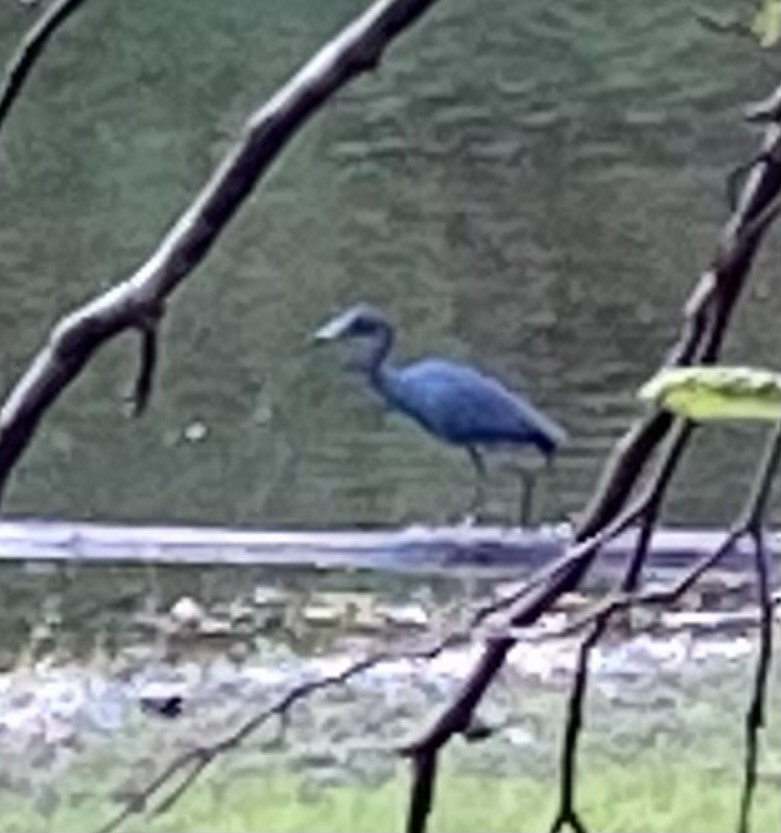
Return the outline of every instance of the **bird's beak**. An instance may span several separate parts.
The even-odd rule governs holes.
[[[314,346],[333,341],[338,337],[331,321],[329,323],[321,327],[310,336],[309,340]]]
[[[345,328],[345,322],[343,316],[338,316],[325,324],[309,337],[310,343],[316,345],[336,341],[344,334]]]

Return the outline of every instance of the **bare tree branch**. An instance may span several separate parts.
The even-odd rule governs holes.
[[[200,744],[177,757],[128,801],[119,813],[100,829],[99,833],[110,833],[120,828],[130,817],[148,810],[156,814],[169,810],[216,758],[238,747],[273,718],[284,720],[297,703],[321,690],[345,684],[355,677],[382,664],[402,660],[430,660],[449,649],[468,642],[479,633],[477,629],[489,616],[520,603],[534,587],[538,587],[557,570],[566,569],[567,561],[561,559],[555,563],[540,569],[516,593],[475,608],[465,628],[451,632],[432,644],[365,656],[336,674],[305,682],[284,694],[276,701],[249,718],[221,739],[209,744]],[[716,552],[700,560],[689,573],[670,590],[644,593],[619,592],[559,629],[538,634],[540,639],[545,640],[569,635],[634,605],[671,603],[685,593],[698,577],[710,567],[745,535],[749,522],[755,522],[746,510],[739,525],[733,529]],[[600,547],[623,532],[661,499],[666,481],[672,474],[676,455],[681,454],[692,425],[680,422],[678,433],[671,438],[671,447],[656,477],[641,497],[607,528],[581,546]],[[414,760],[413,778],[418,790],[416,800],[421,802],[415,813],[409,815],[408,826],[419,823],[419,813],[427,813],[433,802],[435,771],[423,769],[436,763],[436,758],[422,757]],[[747,506],[756,507],[764,505],[772,473],[766,465]],[[640,539],[633,561],[633,565],[641,564],[641,553],[647,551],[648,538]],[[575,813],[562,819],[576,830],[586,830]],[[587,661],[586,652],[581,651],[579,662]],[[650,534],[654,525],[649,522],[645,526]],[[402,748],[401,753],[409,756],[410,748]],[[489,632],[487,638],[494,639],[497,634]],[[635,574],[639,568],[634,565],[630,572]],[[472,724],[461,730],[468,733]],[[590,634],[586,639],[598,639]]]
[[[82,4],[85,0],[54,0],[44,11],[30,30],[26,33],[6,67],[3,77],[0,81],[0,132],[8,115],[36,61],[40,56],[46,44],[56,31]]]
[[[447,649],[469,637],[465,632],[449,635],[429,646],[417,649],[374,654],[352,664],[341,672],[311,680],[293,688],[272,704],[249,718],[221,739],[212,743],[199,745],[177,757],[125,805],[120,813],[99,829],[98,833],[113,833],[129,818],[135,814],[145,811],[151,802],[156,799],[152,812],[163,812],[169,809],[212,761],[217,757],[239,746],[251,735],[273,718],[284,718],[297,703],[321,690],[345,684],[354,677],[382,664],[402,660],[421,660],[432,659]],[[168,793],[159,799],[159,793],[183,772],[183,780]]]
[[[284,694],[279,700],[248,719],[223,739],[208,745],[201,745],[184,753],[176,758],[126,803],[121,812],[100,829],[98,833],[111,833],[134,815],[145,811],[149,804],[173,781],[184,773],[181,781],[154,804],[153,812],[160,813],[167,811],[191,785],[214,759],[241,745],[246,739],[273,718],[285,719],[292,707],[301,700],[323,689],[344,684],[353,678],[384,663],[402,660],[431,660],[448,649],[470,641],[481,624],[490,616],[515,604],[534,587],[549,577],[552,571],[563,568],[564,563],[556,562],[537,571],[519,591],[492,602],[477,606],[464,627],[447,634],[430,645],[406,647],[390,653],[377,653],[358,660],[340,673],[306,682]],[[635,505],[583,546],[602,546],[627,530],[639,517],[646,504],[640,499]]]
[[[717,358],[734,306],[744,285],[759,244],[775,214],[772,210],[768,222],[751,225],[772,204],[781,190],[781,129],[773,122],[765,130],[762,149],[763,158],[748,176],[737,204],[723,230],[713,266],[703,274],[685,311],[686,315],[680,335],[668,357],[667,364],[710,363]],[[510,612],[510,628],[518,629],[531,625],[564,593],[578,586],[596,558],[599,547],[578,551],[580,541],[593,535],[620,513],[661,441],[672,426],[672,416],[662,411],[635,424],[618,444],[577,532],[573,550],[579,554],[536,591],[525,596]],[[515,643],[513,635],[500,635],[488,643],[461,686],[427,731],[404,751],[414,763],[407,826],[408,833],[424,833],[435,793],[435,759],[441,749],[454,735],[468,728],[475,710]]]
[[[30,442],[43,416],[63,391],[74,381],[94,354],[108,340],[128,329],[142,327],[151,318],[159,318],[165,301],[205,258],[220,234],[288,142],[317,110],[349,80],[377,66],[386,47],[433,5],[436,0],[379,0],[319,51],[284,87],[250,118],[238,143],[229,151],[206,186],[176,222],[147,261],[133,275],[65,317],[54,328],[48,340],[11,393],[0,414],[0,499],[14,466]],[[141,389],[151,385],[151,375]],[[152,363],[141,361],[148,369]]]
[[[410,806],[407,818],[406,833],[415,833],[425,821],[434,803],[434,793],[436,781],[436,772],[439,756],[426,754],[416,754],[412,757],[411,772],[412,783],[411,788]]]
[[[516,641],[515,637],[506,633],[490,635],[483,656],[438,721],[423,737],[402,748],[399,752],[412,760],[412,781],[407,823],[407,832],[425,830],[428,817],[433,805],[436,775],[436,760],[439,749],[455,734],[469,732],[476,707]],[[535,620],[552,605],[561,593],[559,588],[568,584],[575,573],[583,569],[583,564],[590,564],[604,543],[627,529],[645,510],[645,500],[642,498],[626,509],[592,536],[581,541],[552,564],[533,575],[503,608],[509,608],[507,616],[511,627],[520,627]],[[496,611],[497,604],[487,606],[485,615],[479,612],[473,623],[478,624],[491,612]]]
[[[721,35],[732,35],[744,39],[756,41],[756,37],[751,28],[748,22],[734,17],[729,19],[721,19],[705,9],[695,10],[695,16],[698,21],[704,28]]]
[[[751,698],[746,712],[745,725],[746,738],[745,743],[743,779],[737,828],[738,833],[749,833],[751,812],[757,777],[757,761],[759,745],[759,734],[765,725],[767,689],[772,653],[773,635],[773,603],[768,574],[768,553],[762,532],[755,530],[750,534],[754,543],[760,612],[759,637],[759,645]]]
[[[712,568],[747,536],[761,536],[774,476],[781,457],[781,439],[778,435],[781,430],[778,426],[766,447],[749,495],[739,516],[727,532],[720,545],[712,552],[704,555],[669,588],[632,593],[623,591],[609,595],[581,615],[575,617],[563,627],[547,634],[547,638],[557,638],[575,633],[606,615],[611,615],[635,606],[663,606],[672,604],[688,592],[701,577]],[[768,603],[772,612],[772,596]]]
[[[767,449],[762,476],[758,480],[753,491],[753,511],[748,513],[747,528],[753,542],[760,611],[759,646],[751,698],[746,715],[746,735],[743,780],[737,829],[739,833],[749,833],[751,809],[757,777],[757,760],[760,730],[764,728],[768,679],[772,655],[773,633],[773,602],[768,572],[768,554],[763,527],[763,521],[770,495],[772,479],[781,457],[781,421],[778,422]]]
[[[150,399],[159,350],[159,334],[161,315],[159,313],[142,321],[138,327],[140,339],[140,356],[139,367],[135,385],[130,399],[131,403],[133,416],[139,416],[143,414]]]
[[[781,128],[778,114],[766,128],[760,151],[753,159],[753,164],[722,233],[714,264],[702,274],[684,308],[684,318],[679,336],[668,353],[666,364],[673,365],[713,362],[718,354],[732,308],[737,299],[761,238],[768,226],[764,221],[752,229],[752,223],[759,215],[771,223],[778,209],[774,209],[769,217],[762,214],[781,192]],[[671,416],[664,410],[635,423],[617,443],[579,528],[579,537],[590,535],[618,512],[659,444],[671,426]],[[781,99],[781,85],[765,102]],[[742,236],[745,229],[753,232]]]
[[[765,707],[773,641],[773,602],[769,578],[768,561],[769,557],[763,527],[774,476],[781,458],[781,422],[778,422],[769,440],[748,498],[741,514],[718,549],[703,558],[669,590],[638,594],[624,593],[604,601],[597,608],[571,622],[555,636],[576,631],[590,620],[594,622],[594,629],[584,643],[579,659],[578,677],[582,671],[584,654],[592,647],[593,641],[585,648],[601,622],[617,611],[641,604],[671,604],[687,592],[699,578],[744,537],[749,536],[753,543],[760,607],[760,640],[751,698],[746,715],[746,737],[743,778],[737,829],[741,833],[748,833],[750,826],[750,814],[757,777],[757,759],[760,731],[765,725]],[[569,806],[562,803],[562,810],[556,820],[572,820],[566,811]],[[572,718],[579,727],[579,715]],[[561,825],[554,824],[553,830],[561,830]]]
[[[190,750],[172,762],[102,830],[112,831],[156,798],[155,811],[168,809],[215,758],[242,743],[248,736],[273,717],[282,717],[300,700],[325,687],[340,684],[378,664],[399,659],[429,658],[470,638],[470,632],[492,614],[504,609],[511,628],[521,628],[535,621],[568,588],[576,585],[603,544],[642,518],[646,518],[645,533],[628,568],[623,593],[610,596],[603,604],[569,625],[566,632],[607,619],[617,611],[635,604],[674,600],[745,535],[745,527],[733,531],[718,550],[702,559],[674,589],[663,594],[639,594],[631,592],[640,570],[655,515],[690,432],[690,426],[681,423],[647,488],[632,504],[597,526],[590,535],[588,522],[581,525],[581,539],[557,561],[537,572],[513,595],[477,609],[465,631],[451,634],[432,646],[404,652],[370,656],[355,663],[340,674],[298,686],[218,742]],[[679,357],[716,353],[728,319],[720,305],[734,303],[739,288],[720,291],[724,280],[740,281],[744,278],[759,239],[776,212],[775,201],[779,187],[777,182],[775,192],[767,190],[765,203],[757,201],[752,212],[744,194],[738,210],[745,212],[744,236],[731,232],[733,249],[723,246],[714,269],[704,275],[695,303],[691,304],[679,345]],[[484,656],[442,718],[424,738],[400,750],[413,761],[411,799],[407,825],[408,831],[424,830],[434,798],[438,750],[455,732],[469,732],[475,707],[518,637],[506,633],[489,637]],[[620,449],[618,454],[638,454],[635,441],[647,456],[666,433],[670,415],[661,413],[641,424],[638,433],[630,433],[628,446]],[[581,652],[582,681],[581,700],[585,692],[588,651]],[[777,178],[778,166],[770,155],[760,163]],[[624,502],[640,473],[636,472],[624,484]],[[575,813],[564,820],[577,830],[585,829]],[[182,775],[182,781],[160,798],[159,793]],[[587,639],[595,643],[602,631],[594,629]],[[578,710],[573,710],[575,734],[579,731]],[[759,187],[750,176],[743,189]],[[657,437],[654,421],[665,428]],[[643,432],[649,424],[652,430],[644,437]],[[573,774],[575,742],[572,746]],[[761,504],[757,496],[752,505]],[[729,254],[739,249],[739,256]]]
[[[550,827],[551,833],[560,833],[567,825],[575,833],[587,833],[587,829],[577,810],[575,798],[577,755],[578,742],[583,722],[584,703],[587,691],[588,671],[591,652],[603,634],[608,624],[607,615],[595,621],[590,632],[585,637],[580,647],[573,683],[567,706],[567,717],[562,745],[562,749],[559,792],[559,808]]]
[[[781,86],[766,98],[758,102],[753,103],[747,106],[744,111],[745,118],[750,122],[765,123],[773,121],[777,122],[781,122]]]
[[[209,182],[138,272],[61,320],[0,411],[0,498],[11,473],[46,412],[105,342],[129,328],[142,331],[142,359],[136,387],[136,409],[142,410],[151,389],[156,353],[156,332],[165,301],[207,255],[218,236],[290,139],[333,93],[357,75],[376,66],[386,46],[431,6],[436,0],[380,0],[321,51],[249,121],[239,142],[227,155]],[[763,112],[767,125],[761,154],[757,156],[725,229],[712,267],[702,277],[687,308],[681,332],[668,357],[668,364],[715,361],[733,310],[762,237],[777,214],[781,184],[780,127]],[[628,505],[638,483],[674,423],[669,413],[659,412],[635,424],[617,447],[568,553],[509,602],[507,616],[511,628],[523,628],[535,622],[561,594],[579,585],[606,539],[638,517],[638,505]],[[502,635],[489,641],[476,664],[452,700],[426,733],[403,751],[411,758],[413,769],[407,828],[411,833],[424,832],[434,797],[439,752],[454,734],[469,729],[474,711],[517,640],[514,636]],[[181,774],[182,782],[158,802],[157,808],[168,808],[217,755],[236,746],[271,718],[283,716],[301,699],[328,685],[337,685],[382,662],[399,658],[399,653],[368,657],[339,674],[299,686],[217,743],[196,748],[175,760],[140,796],[102,830],[114,830]],[[633,588],[644,558],[644,534],[627,571],[622,596],[603,609],[584,645],[599,638],[610,615],[621,606],[644,600]],[[660,502],[681,455],[674,442],[668,445],[653,482]],[[691,581],[746,534],[757,532],[762,513],[755,510],[751,524],[731,533],[721,548],[687,577]],[[759,717],[746,722],[756,729],[761,725],[767,664],[761,660],[769,643],[762,641],[753,702]],[[454,643],[451,635],[430,648],[401,656],[428,658]],[[745,803],[750,806],[754,765],[747,753]],[[582,671],[581,707],[587,677],[589,649],[581,653]],[[568,821],[578,829],[585,829],[574,814]],[[573,709],[575,739],[580,725]],[[643,513],[654,507],[641,502]]]
[[[586,833],[586,828],[576,808],[575,793],[578,743],[583,723],[584,702],[587,692],[590,656],[592,651],[608,628],[612,612],[605,612],[595,617],[590,631],[582,641],[567,710],[567,716],[563,741],[559,807],[551,827],[551,833],[558,833],[567,825],[576,833]],[[638,539],[632,557],[628,559],[625,572],[619,584],[620,593],[632,594],[637,587],[664,496],[679,460],[686,447],[694,426],[690,422],[678,421],[675,433],[670,436],[667,452],[651,484]]]
[[[551,828],[551,833],[557,833],[568,826],[577,833],[586,833],[587,829],[575,807],[576,759],[578,737],[583,723],[583,707],[587,686],[590,653],[604,633],[614,612],[640,604],[670,604],[682,596],[698,578],[744,536],[751,536],[754,546],[761,607],[759,652],[751,701],[746,716],[746,745],[744,761],[744,778],[738,826],[739,833],[748,833],[750,811],[756,780],[756,767],[759,731],[764,725],[766,693],[772,649],[772,629],[773,603],[768,574],[767,554],[762,527],[772,482],[781,454],[781,422],[775,428],[757,471],[752,489],[741,515],[719,548],[700,562],[672,588],[666,591],[638,595],[634,593],[640,565],[645,556],[665,488],[661,482],[653,500],[649,504],[635,554],[628,567],[619,593],[557,631],[547,634],[548,638],[559,638],[590,624],[591,630],[582,642],[567,711],[567,719],[563,741],[559,807]],[[673,440],[678,446],[676,453],[680,454],[683,435],[679,433]]]

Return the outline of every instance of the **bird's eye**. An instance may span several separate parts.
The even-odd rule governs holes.
[[[353,332],[357,335],[369,335],[375,332],[377,328],[375,322],[369,319],[359,319],[354,323]]]

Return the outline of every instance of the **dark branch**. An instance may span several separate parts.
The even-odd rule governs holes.
[[[85,0],[55,0],[45,10],[34,25],[25,35],[7,65],[3,77],[0,81],[0,132],[5,122],[11,108],[18,97],[24,83],[48,41],[59,27],[74,13]]]
[[[753,542],[760,612],[759,645],[751,698],[745,720],[746,734],[743,779],[737,829],[739,833],[749,833],[751,810],[757,777],[757,762],[760,730],[764,729],[768,680],[772,655],[773,633],[773,602],[769,579],[768,554],[762,527],[771,490],[772,480],[781,455],[781,420],[776,427],[766,453],[762,476],[755,485],[752,496],[752,511],[747,514],[747,526]]]
[[[413,833],[426,827],[428,816],[433,806],[436,779],[437,755],[427,750],[420,750],[414,754],[412,761],[411,799],[406,828],[407,833]]]
[[[587,833],[587,829],[576,808],[575,795],[578,742],[583,723],[584,704],[587,691],[589,663],[591,652],[598,642],[607,626],[607,617],[602,617],[596,621],[582,642],[579,650],[574,679],[567,706],[567,717],[562,745],[560,781],[559,807],[551,827],[551,833],[560,833],[567,825],[576,833]]]
[[[415,762],[428,756],[434,759],[453,735],[468,730],[475,710],[515,643],[514,630],[530,626],[564,593],[576,588],[587,573],[599,551],[599,546],[579,550],[582,539],[589,539],[620,515],[651,459],[672,425],[672,418],[666,411],[657,413],[636,423],[619,443],[578,529],[572,551],[562,558],[567,565],[534,591],[525,595],[509,611],[508,633],[490,640],[459,689],[432,724],[405,752]],[[734,306],[746,281],[757,249],[774,215],[757,227],[750,226],[777,198],[781,190],[781,170],[778,165],[765,162],[756,165],[747,178],[735,209],[723,229],[714,265],[702,275],[687,307],[681,332],[668,357],[667,364],[712,363],[717,359]],[[422,813],[417,805],[423,791],[413,776],[408,821],[409,833],[425,833],[429,807]],[[781,145],[781,130],[772,123],[765,131],[762,152],[775,159]],[[435,761],[431,760],[427,772],[436,773]],[[427,794],[433,794],[433,784]]]
[[[593,649],[598,644],[608,627],[613,611],[606,611],[594,618],[590,632],[584,637],[579,650],[578,660],[567,709],[567,717],[562,747],[559,807],[551,828],[551,833],[557,833],[567,825],[577,833],[586,833],[586,828],[576,808],[575,795],[578,743],[584,720],[584,705],[587,692],[590,656]],[[678,421],[675,433],[671,435],[666,452],[649,487],[642,523],[633,554],[628,560],[625,571],[618,588],[619,592],[626,594],[633,593],[638,585],[660,509],[672,476],[687,445],[693,429],[692,423]]]
[[[447,649],[468,642],[482,623],[490,616],[510,607],[557,569],[562,569],[567,565],[560,561],[541,569],[533,575],[520,591],[493,602],[478,606],[469,618],[465,627],[448,634],[431,645],[402,649],[395,652],[372,655],[358,660],[339,674],[303,684],[282,696],[279,701],[251,717],[233,732],[220,741],[190,750],[175,759],[129,801],[119,814],[101,829],[99,833],[108,833],[117,829],[130,817],[145,810],[151,801],[178,777],[185,773],[180,782],[155,805],[154,812],[159,813],[169,809],[215,758],[239,746],[251,735],[275,717],[284,720],[293,706],[299,701],[325,688],[342,685],[354,677],[386,662],[432,659]],[[587,544],[591,546],[601,545],[618,536],[637,520],[644,508],[640,501]],[[420,767],[421,777],[426,774]]]
[[[581,644],[573,685],[568,705],[563,745],[559,808],[551,828],[552,833],[559,833],[567,824],[573,831],[587,831],[575,806],[576,761],[578,739],[583,723],[583,709],[587,688],[590,654],[606,630],[611,616],[631,603],[672,603],[681,597],[704,571],[705,566],[710,567],[745,534],[753,538],[761,608],[759,654],[755,673],[753,693],[746,717],[746,746],[744,764],[744,782],[741,798],[738,831],[748,833],[750,811],[755,784],[759,732],[764,724],[766,693],[772,649],[772,627],[773,603],[768,575],[767,554],[762,529],[773,478],[781,452],[781,423],[778,424],[767,447],[742,514],[735,527],[715,553],[698,564],[672,589],[664,593],[634,595],[640,572],[666,488],[666,482],[675,466],[672,458],[680,456],[689,426],[684,426],[674,438],[667,465],[650,500],[636,550],[628,566],[619,591],[620,603],[606,604],[570,624],[557,635],[576,630],[589,622],[592,628]]]
[[[140,358],[137,376],[131,399],[132,415],[137,417],[142,415],[145,411],[151,396],[155,370],[157,365],[160,321],[162,312],[149,317],[138,327],[140,339]]]
[[[475,628],[490,615],[503,610],[514,609],[533,592],[575,566],[594,549],[598,549],[626,531],[644,515],[650,495],[646,492],[637,499],[615,519],[590,538],[585,539],[552,562],[540,568],[527,578],[521,587],[513,593],[479,607],[471,622],[471,628]]]
[[[779,86],[770,96],[745,108],[744,113],[745,118],[750,122],[760,123],[775,122],[781,122],[781,86]]]
[[[765,450],[749,495],[739,517],[730,528],[718,548],[704,555],[669,588],[637,593],[619,593],[607,597],[581,616],[575,617],[563,628],[549,635],[555,637],[574,633],[606,614],[611,614],[637,606],[663,606],[673,604],[692,588],[702,575],[715,567],[740,541],[748,536],[760,536],[774,477],[781,457],[781,444],[777,428]]]
[[[685,594],[704,574],[715,567],[721,559],[727,556],[746,534],[745,528],[741,525],[730,529],[717,549],[703,556],[673,585],[667,589],[641,592],[634,594],[619,594],[609,595],[581,616],[575,617],[564,627],[550,634],[551,638],[572,634],[606,614],[614,614],[636,606],[663,606],[672,604]]]
[[[158,347],[158,333],[156,327],[141,329],[140,360],[139,369],[133,394],[133,416],[139,416],[143,414],[150,398],[155,368],[157,363]]]
[[[146,810],[150,803],[155,802],[152,812],[163,812],[169,809],[214,759],[238,747],[249,737],[274,718],[284,719],[297,703],[323,689],[343,685],[355,677],[382,664],[396,662],[400,660],[431,660],[449,648],[469,638],[468,632],[459,632],[445,637],[431,645],[409,650],[374,654],[355,662],[341,672],[305,682],[293,688],[273,703],[249,718],[221,739],[210,744],[203,744],[187,751],[177,757],[127,803],[120,813],[99,829],[98,833],[112,833],[132,816]],[[160,796],[164,789],[180,775],[183,779],[169,792]]]
[[[356,76],[376,66],[387,46],[434,4],[437,0],[379,0],[316,54],[271,100],[250,118],[238,143],[229,151],[206,186],[176,222],[155,251],[134,275],[62,319],[12,392],[0,414],[0,499],[11,473],[49,407],[75,379],[102,344],[127,329],[141,327],[151,311],[157,310],[208,254],[224,229],[288,142],[335,92]]]
[[[152,804],[152,812],[160,813],[168,810],[216,758],[236,748],[274,717],[284,721],[296,703],[325,688],[342,685],[358,675],[386,662],[432,659],[447,649],[469,641],[478,627],[492,614],[508,609],[522,602],[534,588],[570,566],[577,549],[563,559],[539,571],[515,594],[477,608],[469,619],[467,627],[449,634],[431,645],[364,657],[338,674],[310,681],[287,692],[277,701],[249,718],[221,740],[191,749],[176,758],[126,804],[118,815],[100,829],[100,833],[112,833],[133,815],[143,812]],[[540,636],[545,639],[566,635],[634,604],[655,604],[673,601],[685,592],[697,577],[730,549],[745,532],[744,528],[731,532],[717,552],[707,556],[708,564],[703,560],[675,587],[667,591],[636,595],[631,593],[609,597],[610,608],[603,604],[559,631],[546,633]],[[654,505],[663,493],[667,479],[673,474],[675,458],[681,451],[691,426],[682,423],[679,432],[671,440],[671,448],[658,473],[643,495],[612,524],[591,540],[583,542],[581,553],[588,547],[598,547],[622,533]],[[408,819],[408,830],[414,830],[425,824],[433,802],[437,757],[411,745],[401,750],[402,754],[413,756],[413,803]],[[756,507],[765,502],[770,483],[769,470],[758,480],[750,504]],[[648,542],[641,537],[637,552],[642,553]],[[473,724],[471,722],[461,730],[468,734]],[[635,565],[642,562],[639,554],[633,560]],[[166,792],[166,788],[180,777],[174,787]]]
[[[704,28],[721,35],[730,35],[745,39],[757,40],[749,24],[736,18],[724,19],[717,17],[708,11],[702,9],[695,11],[695,16],[697,20]]]
[[[474,711],[516,640],[512,635],[501,634],[490,637],[482,657],[458,693],[457,697],[424,736],[400,750],[401,754],[410,758],[413,764],[410,799],[407,820],[407,833],[417,833],[425,830],[434,795],[438,751],[455,733],[469,734],[474,721]],[[513,598],[504,600],[501,604],[512,627],[521,627],[534,621],[562,594],[559,588],[568,584],[587,567],[605,543],[627,529],[645,510],[645,498],[640,498],[594,535],[584,540],[552,564],[531,577]],[[475,627],[499,606],[495,603],[478,611],[472,622]]]
[[[731,211],[735,210],[742,185],[745,179],[755,166],[763,162],[771,163],[776,160],[764,152],[762,152],[748,161],[737,166],[729,173],[726,179],[726,188],[727,202],[728,206]]]
[[[151,800],[184,771],[185,776],[172,791],[159,800],[153,811],[157,813],[168,810],[213,759],[237,747],[274,717],[284,719],[294,704],[320,690],[332,686],[342,685],[353,677],[384,663],[407,659],[431,659],[449,648],[468,641],[474,632],[488,617],[517,603],[519,599],[557,570],[566,567],[566,562],[558,561],[534,574],[520,591],[493,602],[479,606],[469,618],[467,626],[444,637],[433,645],[366,657],[358,661],[339,674],[303,684],[287,693],[277,702],[250,718],[226,738],[209,746],[199,746],[176,758],[128,802],[119,814],[101,829],[99,833],[108,833],[117,829],[130,817],[145,810]],[[601,545],[624,532],[641,514],[643,507],[639,502],[632,510],[627,512],[613,524],[587,543],[591,546]]]
[[[751,810],[757,778],[757,762],[760,731],[765,727],[765,719],[767,688],[772,654],[773,632],[773,602],[768,573],[768,555],[763,533],[754,532],[752,536],[754,544],[760,613],[758,657],[755,668],[751,699],[746,713],[745,724],[746,737],[745,742],[743,780],[737,829],[739,833],[749,833]]]
[[[718,355],[733,307],[738,298],[763,234],[777,212],[777,206],[754,231],[738,242],[741,233],[776,200],[781,192],[781,126],[770,123],[766,129],[759,153],[755,155],[755,164],[743,183],[741,193],[723,230],[715,265],[702,274],[684,308],[684,318],[679,336],[668,352],[666,365],[685,365],[697,362],[713,362]],[[668,412],[660,411],[634,424],[617,444],[605,468],[579,529],[579,536],[587,537],[595,532],[619,511],[658,446],[670,428],[672,420]],[[768,99],[781,99],[781,85]],[[741,257],[728,257],[729,253],[738,251]]]

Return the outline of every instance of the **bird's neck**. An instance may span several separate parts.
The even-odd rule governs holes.
[[[388,377],[392,370],[386,361],[393,343],[393,336],[391,328],[387,327],[380,330],[376,337],[366,346],[365,350],[358,363],[360,369],[367,374],[371,383],[380,391],[384,391]]]
[[[386,401],[393,402],[395,399],[395,383],[397,376],[397,369],[387,361],[381,361],[369,372],[369,379],[372,386]]]

